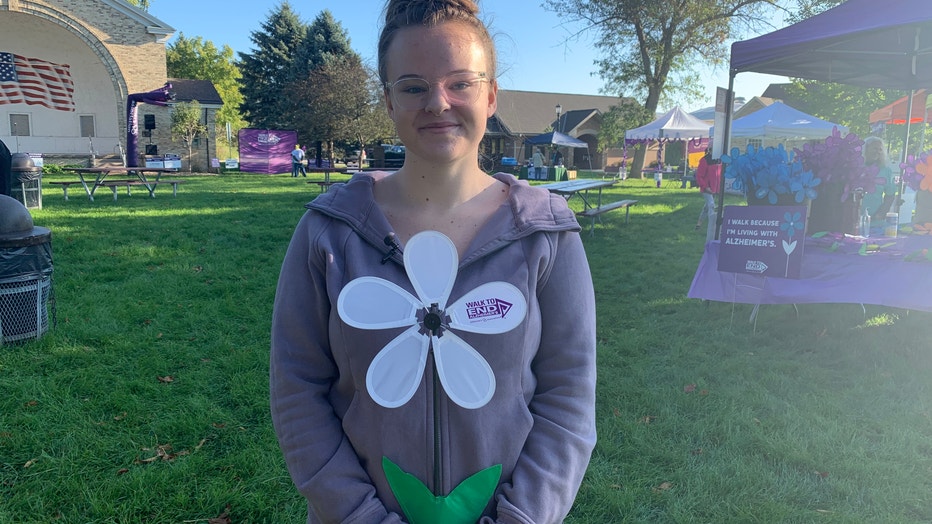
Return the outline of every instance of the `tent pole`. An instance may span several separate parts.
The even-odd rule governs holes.
[[[905,124],[905,133],[903,149],[901,156],[901,164],[905,164],[908,156],[908,149],[912,114],[914,89],[910,89],[908,97]],[[897,190],[894,203],[892,210],[899,214],[905,188],[904,171],[905,170],[901,169],[897,186]],[[911,221],[911,217],[902,218],[901,216],[900,221],[908,220]]]
[[[733,113],[733,97],[734,79],[738,71],[730,70],[728,87],[726,95],[726,108],[723,132],[723,154],[729,154],[730,148],[730,138]],[[720,232],[723,222],[723,212],[725,188],[724,169],[722,165],[721,179],[718,198],[718,203],[716,211],[716,225],[714,239],[719,240],[720,236]]]

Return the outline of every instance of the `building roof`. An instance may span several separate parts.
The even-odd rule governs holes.
[[[557,127],[557,114],[555,109],[558,104],[562,107],[561,123],[562,132],[568,134],[581,123],[592,117],[594,113],[607,113],[612,106],[620,104],[624,99],[616,96],[585,95],[508,90],[498,90],[498,107],[493,119],[497,121],[489,125],[489,132],[494,130],[513,135],[537,135]]]
[[[756,96],[753,97],[740,107],[735,109],[732,118],[734,120],[750,114],[769,106],[775,102],[773,98]]]
[[[693,111],[689,114],[701,120],[709,122],[713,122],[715,117],[715,106],[710,106]],[[733,111],[737,111],[746,103],[746,99],[743,97],[735,97]]]
[[[164,42],[168,40],[176,30],[164,22],[153,16],[143,9],[137,7],[130,4],[124,0],[101,0],[101,3],[105,4],[111,8],[123,13],[146,27],[146,32],[156,36],[159,42]]]
[[[203,106],[223,106],[223,101],[212,82],[208,80],[182,79],[174,79],[167,79],[172,87],[176,102],[190,102],[196,100]]]

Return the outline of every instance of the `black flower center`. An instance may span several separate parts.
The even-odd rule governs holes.
[[[427,311],[423,319],[423,324],[435,337],[442,325],[443,315],[442,311],[439,311],[438,304],[434,303]]]

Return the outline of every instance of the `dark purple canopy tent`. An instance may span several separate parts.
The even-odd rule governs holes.
[[[730,64],[729,99],[733,96],[734,77],[740,72],[755,72],[870,87],[906,90],[911,94],[916,89],[932,87],[932,2],[928,0],[849,0],[820,14],[784,28],[753,39],[732,43]],[[729,137],[734,104],[726,102],[725,139]],[[721,203],[720,199],[718,220],[721,225]],[[908,139],[910,129],[907,123],[906,134]]]

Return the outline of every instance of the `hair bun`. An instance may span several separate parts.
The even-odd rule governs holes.
[[[390,26],[401,21],[401,26],[418,24],[433,25],[442,21],[478,16],[479,9],[475,1],[471,0],[389,0],[385,10],[385,25]]]
[[[396,33],[403,28],[415,26],[434,27],[446,22],[460,22],[472,27],[484,45],[489,63],[488,75],[495,79],[496,59],[495,47],[487,27],[479,18],[479,9],[476,0],[388,0],[384,10],[384,22],[378,44],[378,69],[381,82],[386,82],[385,58],[388,48]]]

